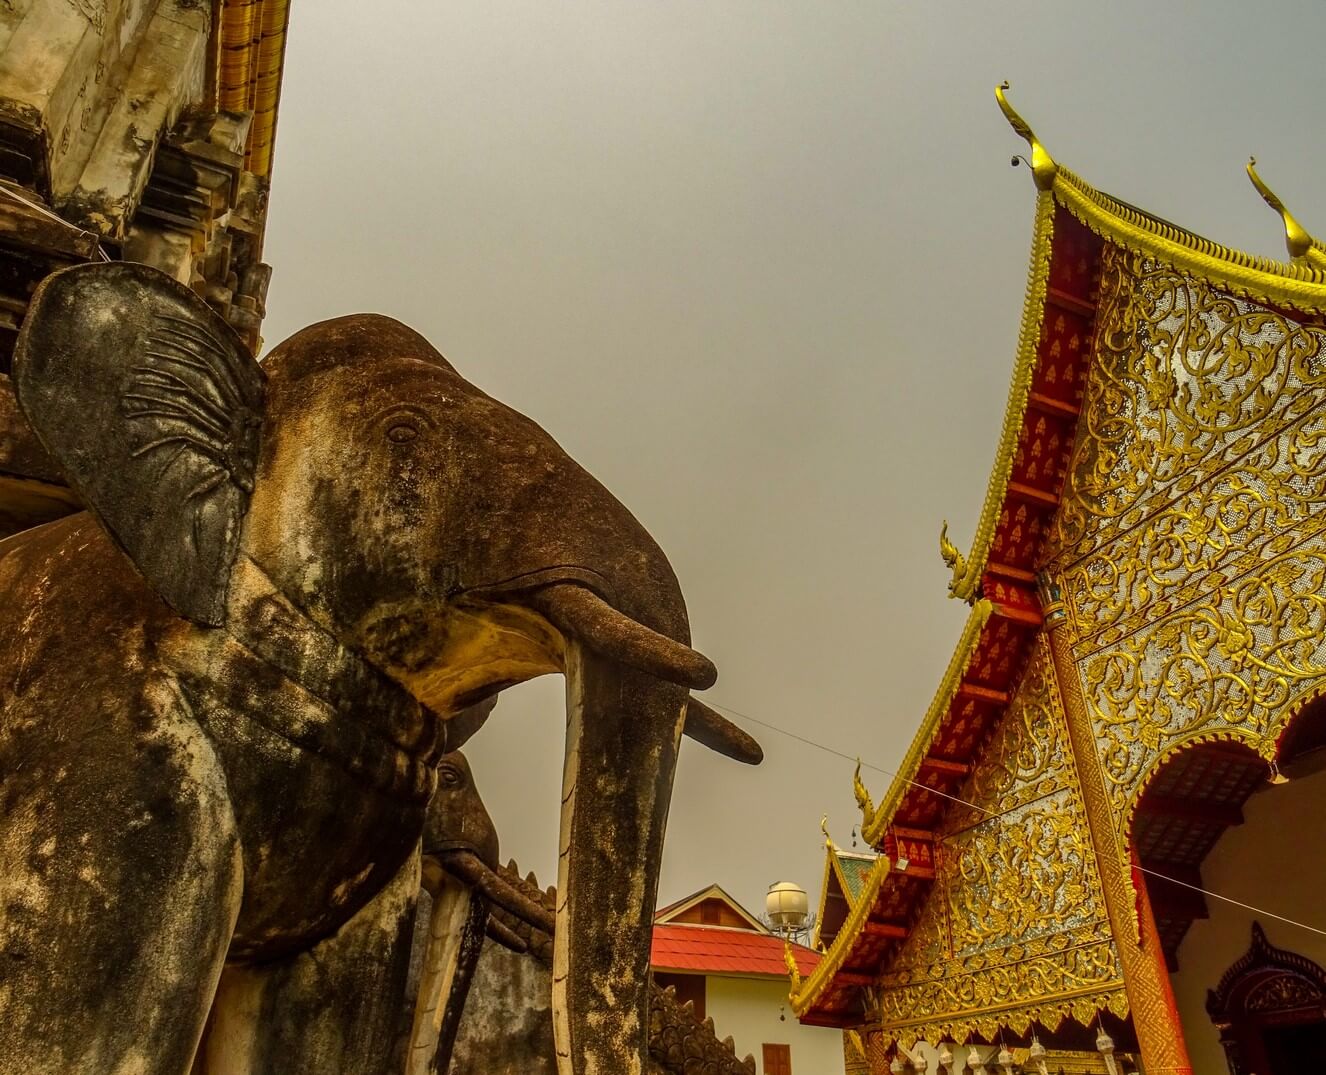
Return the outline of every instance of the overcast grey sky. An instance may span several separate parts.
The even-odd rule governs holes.
[[[1307,228],[1326,235],[1325,3],[913,3],[762,0],[587,3],[301,0],[293,4],[266,257],[275,267],[265,334],[272,345],[310,321],[364,309],[392,314],[420,329],[473,382],[537,420],[642,519],[669,555],[687,595],[696,642],[721,668],[711,699],[887,768],[903,755],[950,656],[967,609],[949,599],[936,541],[942,518],[965,549],[979,512],[1001,422],[1024,290],[1034,193],[1029,173],[1008,163],[1023,147],[996,110],[992,86],[1008,77],[1012,100],[1059,161],[1114,195],[1231,246],[1283,258],[1280,226],[1242,174],[1248,153]],[[669,900],[716,881],[755,911],[769,882],[795,879],[818,897],[822,864],[821,814],[844,846],[857,819],[849,762],[755,726],[768,757],[753,771],[686,745],[677,778],[660,899]],[[560,678],[511,690],[468,753],[508,855],[554,882],[563,721]],[[866,772],[877,799],[889,777]]]

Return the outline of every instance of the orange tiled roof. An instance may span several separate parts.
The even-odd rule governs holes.
[[[781,937],[746,930],[685,924],[657,924],[654,928],[650,965],[655,969],[710,974],[788,978],[788,969],[784,956],[784,943]],[[811,949],[793,943],[792,948],[801,976],[810,975],[819,963],[820,955]]]

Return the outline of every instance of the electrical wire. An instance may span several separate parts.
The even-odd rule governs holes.
[[[988,817],[999,817],[999,813],[909,778],[901,777],[896,771],[871,763],[738,710],[708,698],[706,703],[740,720],[754,724],[835,756],[891,777],[904,780],[909,785],[962,805]],[[1136,864],[1137,871],[1197,892],[1214,899],[1321,936],[1326,936],[1326,930],[1193,884],[1141,865]]]

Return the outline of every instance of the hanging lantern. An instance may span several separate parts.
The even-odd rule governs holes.
[[[1048,1070],[1045,1058],[1047,1054],[1047,1050],[1034,1035],[1032,1041],[1029,1051],[1029,1059],[1035,1062],[1039,1075],[1048,1075]]]
[[[1101,1024],[1096,1042],[1096,1047],[1103,1057],[1109,1075],[1118,1075],[1118,1070],[1114,1059],[1115,1043]]]
[[[895,1057],[890,1066],[890,1071],[895,1075],[903,1075],[906,1070],[906,1066],[900,1057]]]
[[[967,1065],[971,1068],[973,1075],[988,1075],[980,1053],[974,1046],[969,1049],[967,1060]]]
[[[941,1043],[938,1050],[937,1059],[939,1067],[946,1075],[952,1075],[952,1068],[954,1057],[950,1047],[947,1043]]]
[[[997,1062],[1003,1069],[1004,1075],[1014,1075],[1013,1070],[1015,1059],[1011,1051],[1007,1048],[1006,1044],[1001,1044],[1001,1048],[997,1056]]]

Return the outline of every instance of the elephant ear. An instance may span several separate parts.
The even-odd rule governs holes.
[[[227,586],[257,466],[266,377],[239,337],[199,296],[159,270],[128,262],[73,267],[49,276],[36,291],[16,346],[13,367],[18,403],[43,445],[62,466],[67,478],[160,596],[179,613],[197,623],[215,626],[223,623]]]

